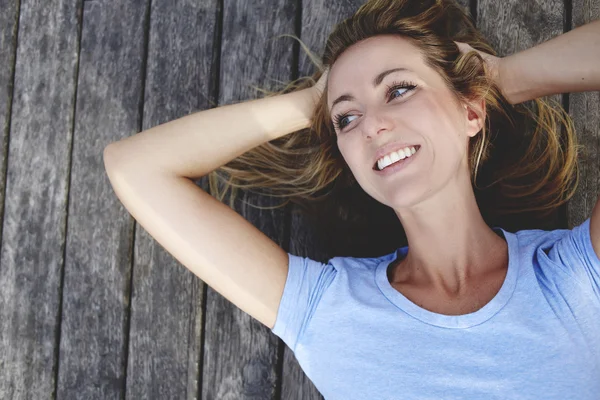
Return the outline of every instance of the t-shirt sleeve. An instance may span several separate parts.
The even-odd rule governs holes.
[[[288,273],[277,315],[275,325],[271,331],[280,338],[295,352],[296,344],[305,326],[310,319],[324,292],[330,285],[337,272],[331,263],[326,264],[304,257],[298,256],[288,253],[289,260],[288,267]]]
[[[568,233],[556,243],[551,253],[552,258],[559,262],[583,286],[584,290],[589,290],[590,294],[595,301],[600,305],[600,260],[594,250],[592,243],[590,231],[590,217],[581,224],[568,231]]]

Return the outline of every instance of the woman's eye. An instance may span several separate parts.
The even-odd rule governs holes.
[[[409,89],[405,88],[395,88],[397,89],[392,89],[391,88],[390,93],[393,93],[397,91],[398,90],[404,90],[406,91],[402,93],[398,96],[397,97],[402,97]],[[392,97],[392,98],[396,98],[396,97]]]
[[[415,89],[418,86],[409,82],[404,81],[400,83],[394,82],[390,87],[389,85],[386,94],[387,100],[391,100],[399,97],[403,97],[406,93]],[[343,114],[339,114],[334,117],[334,126],[340,131],[346,127],[350,122],[347,124],[343,123],[347,118],[354,116],[345,113]],[[397,91],[401,91],[398,96],[392,96],[392,94]]]
[[[389,85],[386,94],[388,98],[392,98],[401,97],[403,96],[410,91],[411,91],[417,87],[416,85],[409,82],[404,81],[400,83],[394,82],[390,87]],[[405,90],[398,96],[392,97],[391,94],[399,90]]]
[[[353,117],[353,115],[341,114],[342,115],[337,115],[334,119],[334,124],[338,130],[342,130],[347,124],[342,124],[342,122],[346,120],[348,118]],[[350,123],[349,121],[348,124]]]

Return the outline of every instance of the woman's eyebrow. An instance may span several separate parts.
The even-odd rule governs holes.
[[[412,72],[411,70],[401,67],[397,67],[399,68],[395,68],[383,71],[376,76],[373,81],[373,87],[375,88],[380,85],[383,80],[388,74],[399,71],[405,71]],[[331,109],[337,104],[344,101],[351,101],[356,99],[350,94],[346,93],[334,100],[332,104]]]

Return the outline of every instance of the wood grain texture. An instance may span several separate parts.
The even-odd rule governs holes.
[[[212,288],[207,288],[205,335],[201,398],[206,399],[236,400],[241,399],[278,399],[278,366],[281,341],[269,329],[236,307]],[[296,3],[284,0],[260,0],[250,3],[238,1],[224,0],[220,71],[219,105],[229,104],[259,97],[260,93],[252,89],[250,85],[271,89],[278,87],[275,80],[287,82],[292,78],[292,66],[293,54],[289,39],[282,38],[276,39],[276,35],[294,33],[296,16]],[[238,213],[282,247],[286,244],[289,236],[287,232],[288,218],[285,209],[261,210],[248,206],[244,202],[265,207],[280,204],[281,200],[242,192],[235,208]]]
[[[10,118],[13,95],[13,85],[16,56],[18,16],[19,12],[17,2],[13,0],[0,0],[0,9],[4,11],[0,15],[0,60],[3,60],[0,64],[0,133],[2,136],[2,141],[0,144],[0,156],[1,158],[0,175],[4,178],[0,180],[0,210],[3,210],[5,181],[6,172],[5,167]]]
[[[364,2],[360,0],[334,0],[325,2],[317,0],[304,0],[302,4],[302,28],[299,36],[312,52],[321,57],[328,37],[336,25],[352,15]],[[337,255],[330,252],[316,240],[315,228],[303,215],[298,213],[298,206],[292,206],[290,253],[324,262]],[[323,397],[302,369],[292,351],[289,347],[285,346],[284,351],[282,385],[282,399],[299,400],[310,400],[323,399]],[[299,76],[306,76],[311,75],[317,70],[304,51],[300,51],[299,58]]]
[[[114,195],[105,172],[102,155],[104,147],[110,143],[138,132],[140,124],[140,105],[142,90],[146,1],[84,2],[73,150],[63,297],[63,320],[61,334],[57,399],[110,399],[122,397],[125,386],[130,295],[131,255],[133,220]]]
[[[4,220],[5,190],[5,185],[7,177],[7,158],[14,85],[13,86],[16,60],[17,32],[19,11],[18,2],[11,0],[0,0],[0,7],[3,11],[0,15],[0,60],[4,61],[0,65],[0,134],[2,138],[0,146],[0,221]],[[9,355],[14,357],[18,355],[4,352],[6,346],[10,346],[11,340],[17,339],[7,332],[12,329],[10,325],[11,320],[2,318],[0,321],[0,337],[6,338],[0,346],[0,371],[7,370]],[[5,375],[0,372],[0,398],[6,398],[20,388],[15,388],[15,382],[10,380],[17,376]],[[0,282],[2,282],[2,270],[0,265]],[[2,224],[0,224],[0,239],[2,236]],[[4,306],[10,307],[7,303],[0,303]],[[0,284],[0,292],[4,289]],[[6,315],[0,314],[3,318]],[[7,313],[10,309],[5,309]]]
[[[562,0],[509,0],[500,2],[492,0],[478,0],[477,16],[478,26],[500,56],[506,56],[537,45],[563,33],[564,4]]]
[[[503,1],[489,0],[478,0],[477,15],[477,26],[488,40],[499,56],[504,57],[535,46],[563,33],[563,20],[565,13],[563,0],[507,0]],[[566,228],[566,222],[563,217],[566,212],[566,205],[557,210],[544,221],[538,222],[538,229],[551,229]],[[561,95],[547,96],[561,104]]]
[[[34,0],[20,3],[18,37],[7,166],[0,276],[0,379],[0,398],[11,399],[49,398],[55,391],[57,337],[60,317],[61,275],[65,242],[72,119],[77,59],[77,41],[78,23],[76,2],[59,0],[52,2]],[[3,19],[8,25],[1,27],[4,39],[13,37],[3,29],[16,29],[13,20],[19,2],[9,5],[4,0]],[[2,61],[10,66],[11,57],[10,52]],[[1,46],[3,50],[10,49],[10,42]]]
[[[580,158],[580,181],[576,195],[570,200],[568,208],[568,219],[570,228],[579,225],[591,216],[592,210],[600,194],[600,92],[587,92],[583,93],[573,93],[569,95],[569,113],[573,119],[579,143],[584,145],[584,152]],[[600,0],[573,0],[572,25],[573,29],[600,18]]]
[[[136,224],[131,320],[129,340],[126,399],[196,399],[198,393],[202,334],[203,296],[206,285],[172,256],[140,225]],[[211,74],[211,59],[215,42],[214,36],[218,5],[216,1],[170,0],[152,0],[151,7],[143,121],[144,130],[211,106],[208,99]]]

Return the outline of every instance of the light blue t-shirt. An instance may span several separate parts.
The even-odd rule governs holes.
[[[387,278],[387,267],[398,257],[406,257],[409,248],[403,247],[390,254],[377,258],[334,257],[326,264],[307,258],[289,254],[289,271],[273,331],[294,353],[302,369],[326,400],[499,399],[600,400],[600,262],[593,249],[590,236],[590,218],[572,230],[523,230],[513,234],[495,226],[495,231],[503,234],[508,244],[509,262],[506,278],[497,295],[482,308],[470,314],[452,316],[435,313],[419,307],[392,287]]]

